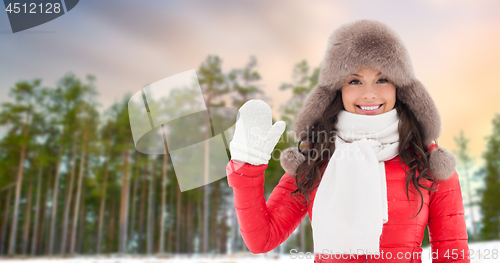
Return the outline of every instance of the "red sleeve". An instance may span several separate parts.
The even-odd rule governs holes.
[[[468,237],[464,214],[464,209],[459,181],[459,177],[456,171],[449,179],[442,181],[437,181],[437,192],[430,192],[429,215],[427,225],[432,253],[432,263],[449,262],[470,262],[469,256]]]
[[[296,190],[295,178],[287,173],[283,175],[278,184],[273,190],[267,202],[265,201],[263,184],[265,180],[264,175],[267,164],[257,166],[231,159],[226,168],[229,186],[233,188],[236,214],[240,227],[240,231],[243,239],[249,250],[255,254],[269,252],[285,241],[298,226],[305,217],[307,213],[307,207],[299,200],[304,200],[303,198],[299,199],[295,196],[290,196],[290,193]]]

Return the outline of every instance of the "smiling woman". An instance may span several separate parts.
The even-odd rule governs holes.
[[[346,111],[357,114],[374,115],[385,113],[393,109],[396,101],[396,88],[394,84],[388,81],[386,77],[382,73],[370,68],[364,68],[353,74],[344,82],[342,89],[342,100],[344,108]]]
[[[441,129],[441,120],[436,106],[423,84],[415,77],[408,53],[399,37],[386,25],[378,21],[361,20],[342,26],[331,35],[321,69],[318,84],[307,97],[296,119],[295,132],[298,145],[284,151],[280,158],[285,173],[266,202],[263,192],[264,175],[270,155],[284,129],[284,123],[279,121],[272,125],[270,108],[264,101],[250,100],[241,107],[233,139],[230,144],[231,159],[226,168],[229,186],[233,188],[235,207],[242,237],[252,253],[264,253],[270,251],[286,240],[308,214],[313,232],[315,262],[398,262],[414,263],[421,262],[422,240],[427,225],[434,262],[469,262],[468,239],[458,175],[455,170],[456,158],[444,148],[438,146],[437,142]]]

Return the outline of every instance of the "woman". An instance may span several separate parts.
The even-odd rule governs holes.
[[[458,175],[455,170],[456,159],[450,152],[434,143],[440,135],[441,123],[436,106],[425,88],[415,77],[407,51],[398,36],[384,24],[376,21],[360,20],[340,27],[331,36],[322,65],[318,84],[311,92],[298,115],[295,125],[295,134],[299,145],[286,150],[281,154],[281,164],[286,172],[266,202],[263,193],[264,174],[271,153],[285,128],[285,123],[280,121],[272,125],[271,108],[262,100],[250,100],[241,107],[237,119],[235,133],[230,145],[232,158],[226,167],[229,186],[233,188],[236,210],[242,236],[249,250],[254,253],[265,253],[275,248],[289,237],[308,213],[313,231],[315,262],[421,262],[421,242],[427,225],[432,251],[432,262],[469,262],[468,241]]]

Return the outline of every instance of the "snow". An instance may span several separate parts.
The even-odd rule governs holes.
[[[203,256],[195,254],[191,255],[169,255],[143,256],[121,255],[93,256],[59,257],[42,257],[32,258],[28,257],[10,258],[0,258],[1,263],[44,263],[48,262],[73,263],[172,263],[176,262],[185,263],[209,263],[211,262],[224,263],[311,263],[314,261],[313,254],[309,253],[302,253],[300,257],[298,253],[292,254],[275,254],[271,253],[259,254],[240,253],[231,255]],[[499,254],[500,246],[500,241],[491,241],[489,242],[483,242],[469,243],[471,263],[495,263],[500,262]],[[433,263],[429,256],[430,247],[423,247],[422,263]]]

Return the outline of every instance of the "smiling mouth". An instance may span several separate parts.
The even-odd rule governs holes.
[[[362,108],[360,107],[362,106],[357,105],[355,106],[364,111],[373,111],[378,109],[384,104],[380,104],[378,107],[370,110],[366,110]]]

